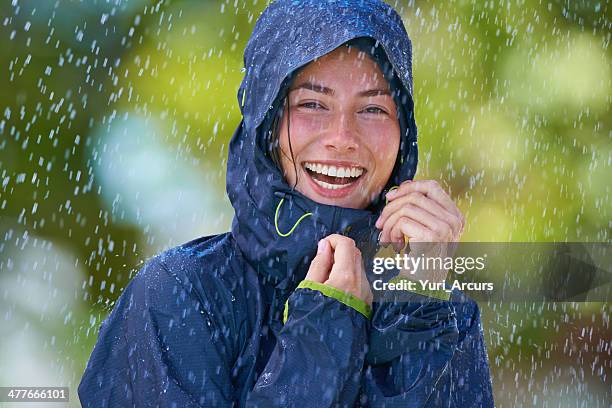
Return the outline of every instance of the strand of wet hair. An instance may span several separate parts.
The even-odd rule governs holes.
[[[293,187],[292,185],[292,190],[295,190],[295,188],[298,182],[298,174],[293,151],[292,147],[290,131],[290,109],[288,101],[288,96],[286,96],[285,99],[285,104],[287,107],[287,126],[288,140],[289,148],[291,156],[291,160],[293,164],[295,177],[295,181]]]

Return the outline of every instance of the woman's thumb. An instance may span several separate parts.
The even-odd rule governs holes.
[[[317,254],[312,261],[309,269],[305,278],[307,280],[323,283],[328,279],[333,263],[333,256],[329,242],[323,238],[318,244]]]

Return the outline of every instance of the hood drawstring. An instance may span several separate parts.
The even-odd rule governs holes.
[[[399,186],[397,185],[393,186],[387,191],[387,194],[399,188]],[[385,204],[388,204],[388,198],[386,198],[386,193],[385,195]]]
[[[283,196],[279,202],[276,208],[274,220],[275,228],[278,235],[282,237],[287,237],[291,235],[299,224],[307,217],[312,216],[312,212],[308,212],[302,215],[296,222],[293,226],[287,233],[283,233],[279,230],[278,221],[280,209],[283,203],[285,198],[283,193]]]
[[[280,237],[287,237],[291,235],[295,230],[300,223],[307,217],[312,216],[312,212],[308,212],[303,214],[295,223],[288,232],[284,233],[280,231],[278,223],[279,214],[281,206],[284,202],[286,195],[279,191],[274,193],[275,195],[281,197],[281,198],[276,208],[275,215],[274,219],[275,229],[277,233]],[[395,186],[391,187],[388,191],[389,192],[399,188],[399,186]],[[386,203],[388,203],[388,199],[386,199]]]

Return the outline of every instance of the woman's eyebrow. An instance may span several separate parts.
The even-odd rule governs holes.
[[[305,89],[320,93],[327,95],[333,96],[335,92],[333,89],[327,87],[322,85],[309,82],[305,82],[298,85],[290,90],[293,91],[299,89]],[[371,97],[385,95],[391,95],[390,90],[388,89],[368,89],[370,90],[365,90],[358,93],[358,96],[363,97]]]
[[[391,95],[391,93],[389,89],[369,89],[371,90],[366,90],[358,93],[360,94],[357,94],[362,97],[369,97],[385,95]]]
[[[299,89],[305,89],[320,93],[327,95],[333,96],[335,92],[334,91],[333,89],[326,87],[322,85],[316,84],[309,82],[304,82],[294,87],[291,91]]]

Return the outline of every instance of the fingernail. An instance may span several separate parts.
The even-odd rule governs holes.
[[[387,191],[386,196],[387,198],[391,198],[395,195],[397,190],[392,190],[388,192]]]
[[[324,251],[325,242],[324,240],[320,240],[318,243],[317,252],[317,254],[319,254]]]

